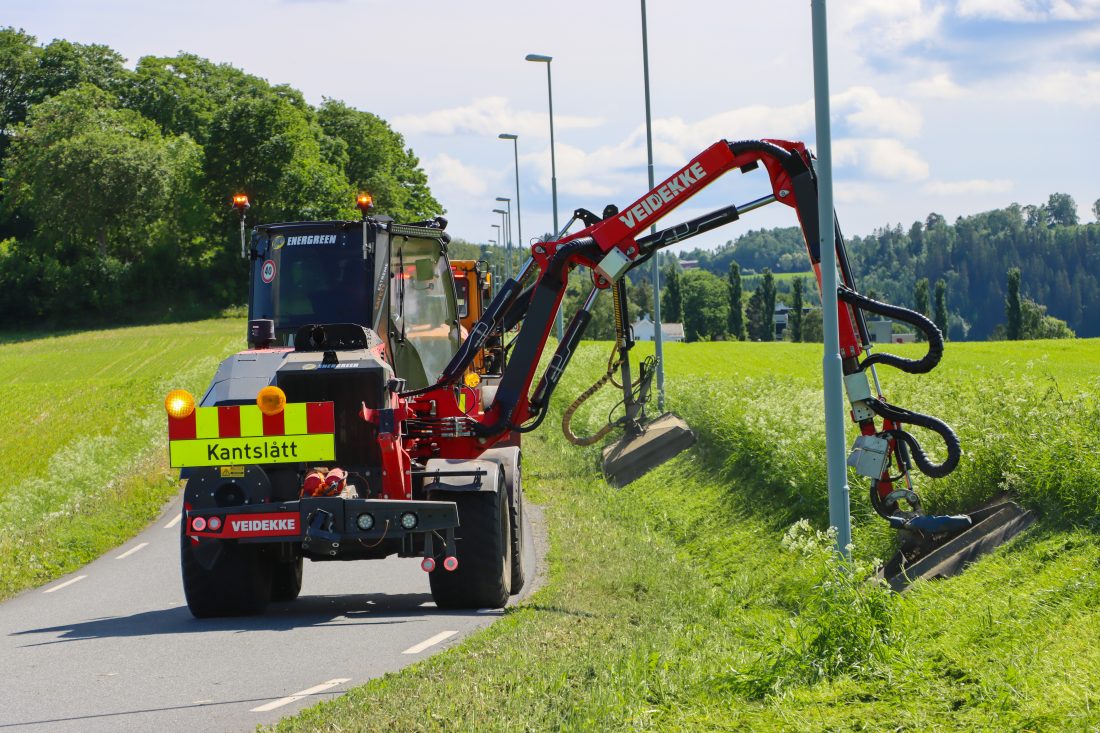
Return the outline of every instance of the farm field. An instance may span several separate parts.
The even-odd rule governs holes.
[[[3,386],[0,418],[0,599],[42,583],[76,568],[129,538],[156,516],[166,499],[177,490],[175,477],[165,466],[163,395],[175,386],[202,392],[221,357],[243,343],[244,321],[227,319],[74,333],[65,335],[7,334],[0,338],[0,382]]]
[[[826,503],[821,430],[820,345],[676,344],[668,348],[669,402],[701,433],[699,447],[618,492],[598,479],[598,450],[565,444],[553,420],[525,440],[525,482],[532,499],[545,503],[552,543],[548,586],[487,631],[400,674],[388,676],[279,724],[278,730],[785,730],[824,731],[1088,730],[1100,725],[1100,585],[1097,581],[1100,463],[1091,447],[1099,429],[1100,341],[949,344],[942,368],[919,379],[880,369],[887,396],[900,405],[937,414],[952,423],[963,439],[964,466],[948,479],[919,484],[932,511],[954,511],[1008,488],[1042,517],[1033,529],[956,579],[921,583],[899,597],[861,581],[891,551],[891,537],[867,505],[865,486],[852,477],[855,559],[852,576],[838,568],[823,532]],[[556,396],[559,408],[600,374],[608,345],[589,344],[581,351]],[[573,422],[595,429],[616,399],[608,391]]]

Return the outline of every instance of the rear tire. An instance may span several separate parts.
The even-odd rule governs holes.
[[[181,568],[185,595],[190,612],[197,618],[251,615],[262,613],[270,600],[272,591],[272,563],[263,553],[260,546],[227,542],[223,543],[212,566],[208,570],[197,558],[190,538],[183,535],[181,549]]]
[[[299,595],[301,590],[303,577],[303,558],[299,556],[290,562],[274,562],[272,570],[272,581],[271,600],[275,602],[287,602],[295,600]]]
[[[460,525],[455,531],[458,567],[453,573],[439,567],[428,575],[434,601],[439,608],[501,608],[505,606],[511,591],[512,569],[511,521],[507,493],[500,481],[501,490],[494,492],[433,492],[432,499],[455,502],[458,507]]]
[[[511,498],[509,505],[511,524],[511,584],[510,593],[514,595],[519,593],[525,585],[525,558],[526,560],[524,517],[524,499],[519,465],[516,464],[511,480]]]

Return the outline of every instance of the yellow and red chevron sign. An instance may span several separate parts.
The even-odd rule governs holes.
[[[334,459],[334,415],[332,402],[311,402],[307,403],[288,403],[281,412],[271,415],[264,414],[256,405],[242,405],[196,408],[186,417],[168,417],[170,460],[171,467],[187,467],[328,461]]]

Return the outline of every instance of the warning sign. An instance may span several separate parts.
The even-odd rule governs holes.
[[[282,412],[265,416],[256,405],[238,405],[196,408],[190,415],[182,418],[169,417],[170,466],[175,467],[219,466],[223,477],[238,477],[237,472],[243,473],[243,465],[250,464],[316,462],[331,461],[334,457],[334,423],[333,403],[288,403]]]

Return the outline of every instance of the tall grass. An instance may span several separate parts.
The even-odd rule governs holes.
[[[827,533],[818,347],[786,344],[691,344],[669,348],[669,402],[700,434],[699,446],[617,492],[598,479],[599,448],[578,449],[564,443],[552,421],[524,440],[526,486],[533,499],[546,504],[552,543],[549,586],[488,630],[455,649],[279,724],[280,731],[416,730],[891,731],[1091,730],[1100,726],[1100,548],[1088,515],[1097,465],[1090,452],[1098,342],[1078,342],[1070,347],[1040,344],[950,345],[945,369],[921,380],[882,374],[890,398],[905,406],[942,415],[960,430],[967,456],[951,480],[921,483],[930,510],[950,510],[1009,487],[1043,514],[1038,526],[961,576],[944,582],[921,582],[901,597],[863,580],[892,547],[890,533],[872,513],[853,478],[856,560],[849,568],[837,562]],[[606,363],[605,346],[583,348],[559,391],[559,407],[595,379]],[[618,398],[609,392],[593,399],[573,420],[577,430],[598,428]],[[1070,471],[1052,471],[1062,450],[1082,457]]]

